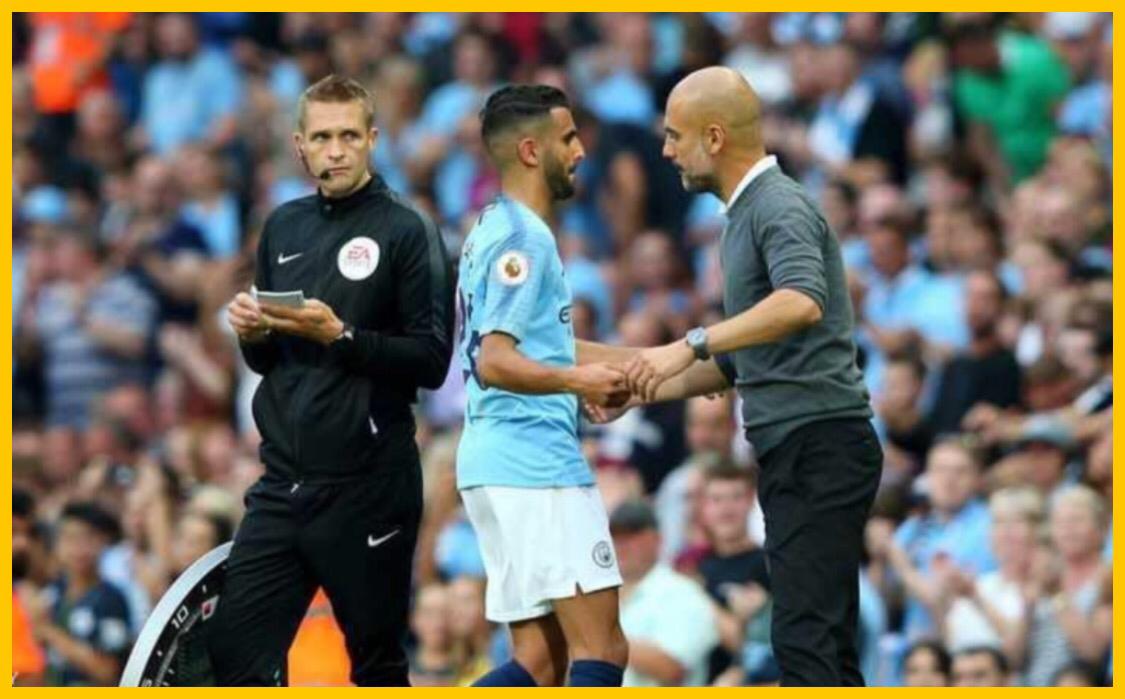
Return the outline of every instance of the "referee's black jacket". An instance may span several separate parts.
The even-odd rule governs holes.
[[[268,474],[296,482],[332,482],[365,476],[413,447],[414,422],[411,407],[419,387],[436,388],[443,383],[451,358],[454,326],[452,272],[441,238],[432,220],[386,186],[377,174],[366,186],[345,198],[328,200],[318,193],[284,204],[269,216],[258,245],[255,285],[259,291],[303,291],[306,298],[316,298],[330,306],[341,320],[355,326],[354,339],[343,338],[326,346],[292,335],[273,332],[262,342],[240,344],[248,365],[264,377],[253,398],[253,414],[262,437],[260,452]]]

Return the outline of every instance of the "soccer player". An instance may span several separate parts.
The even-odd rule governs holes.
[[[571,295],[549,224],[556,203],[574,194],[574,171],[585,155],[564,93],[547,86],[516,85],[500,89],[489,98],[481,114],[483,144],[500,173],[502,194],[483,211],[464,245],[457,291],[463,319],[459,349],[469,397],[457,466],[458,485],[470,520],[478,534],[487,573],[486,614],[490,620],[510,624],[514,658],[477,681],[477,686],[546,686],[562,684],[569,666],[569,686],[620,686],[628,654],[627,644],[618,622],[618,588],[621,583],[604,508],[591,472],[582,455],[577,434],[580,399],[599,406],[613,401],[622,392],[624,373],[604,361],[576,366],[576,346],[570,315]]]

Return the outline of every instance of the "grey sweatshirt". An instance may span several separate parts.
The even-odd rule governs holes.
[[[741,395],[746,436],[759,458],[781,442],[792,430],[811,422],[844,418],[871,418],[868,394],[855,360],[856,350],[853,340],[853,315],[838,241],[816,205],[801,187],[774,165],[755,177],[731,205],[721,243],[721,262],[724,274],[724,308],[727,318],[741,314],[778,289],[787,288],[803,292],[817,303],[823,314],[821,321],[776,343],[753,346],[716,358]]]

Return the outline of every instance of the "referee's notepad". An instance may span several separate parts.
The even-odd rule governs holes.
[[[260,303],[264,303],[295,308],[299,308],[303,307],[305,300],[302,290],[279,292],[260,291],[252,287],[251,292],[256,301]]]

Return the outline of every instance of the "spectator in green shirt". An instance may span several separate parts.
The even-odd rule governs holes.
[[[953,85],[954,104],[967,125],[969,146],[986,165],[992,185],[1005,189],[1036,173],[1044,162],[1050,141],[1056,135],[1055,110],[1070,88],[1070,77],[1065,65],[1046,42],[1037,37],[998,29],[992,16],[956,18],[946,27],[955,71]]]

